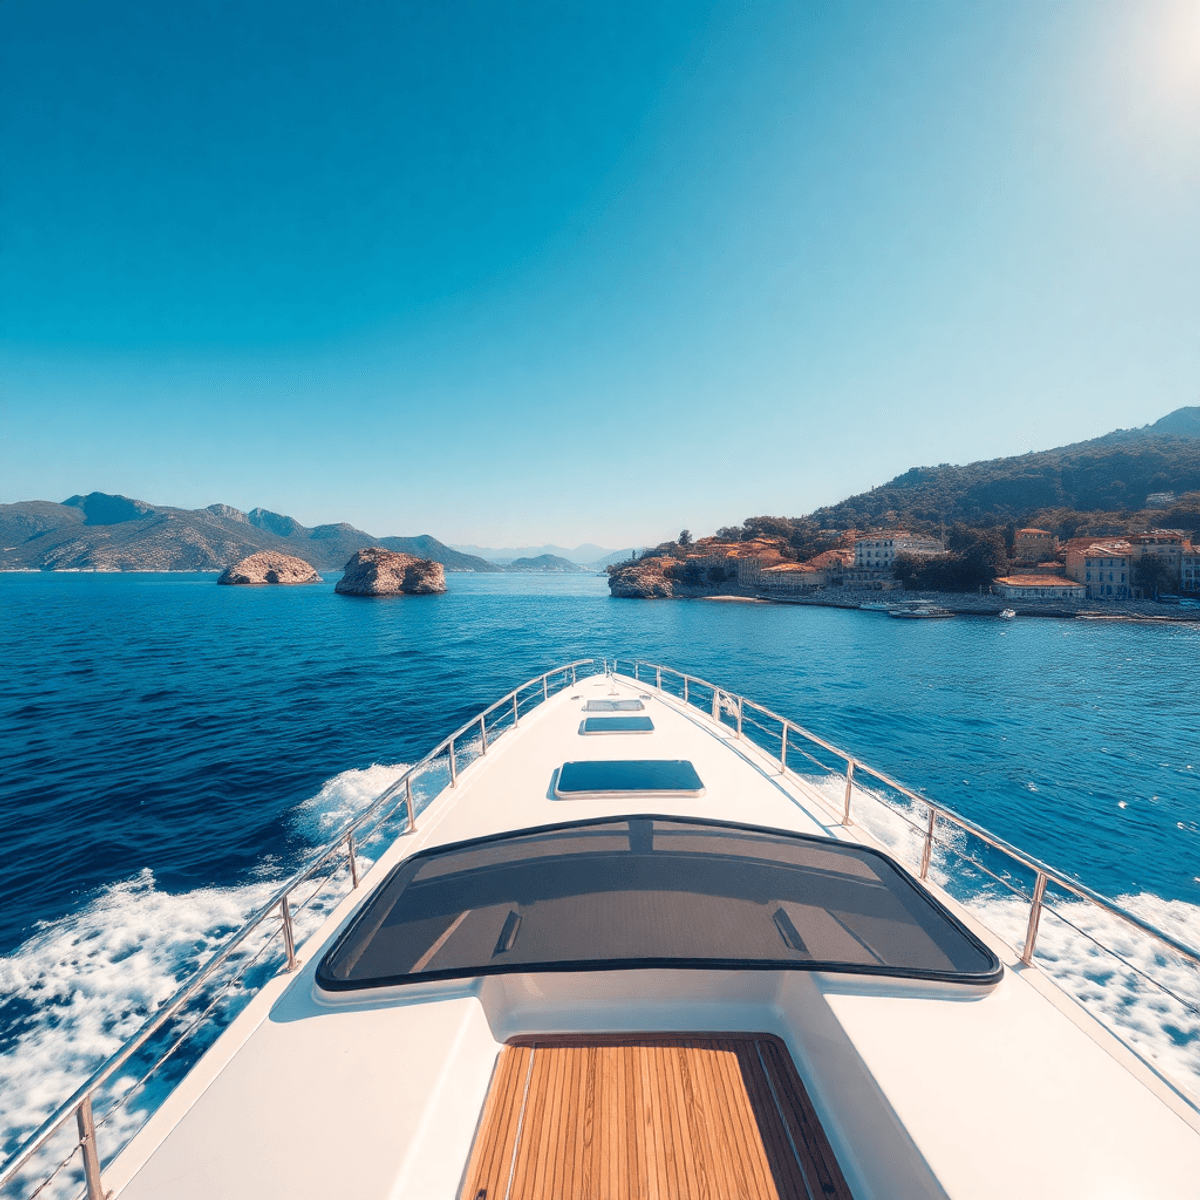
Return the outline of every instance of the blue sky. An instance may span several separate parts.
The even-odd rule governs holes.
[[[119,3],[7,0],[0,13],[0,502],[110,490],[164,504],[266,506],[307,523],[346,519],[376,534],[431,532],[447,541],[501,544],[654,542],[688,525],[697,534],[756,513],[800,514],[922,464],[1020,453],[1151,421],[1200,394],[1200,8],[1189,2],[677,4]]]

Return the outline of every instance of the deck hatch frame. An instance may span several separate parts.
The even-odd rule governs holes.
[[[580,730],[581,735],[586,736],[633,734],[646,734],[653,733],[655,728],[652,719],[648,716],[625,715],[587,716],[582,723]]]
[[[558,800],[623,798],[638,796],[697,798],[705,794],[705,786],[689,759],[590,759],[564,762],[555,777],[554,794]]]

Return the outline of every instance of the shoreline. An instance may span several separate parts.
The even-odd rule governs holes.
[[[1200,609],[1185,609],[1152,601],[1120,601],[1120,608],[1096,607],[1095,602],[1064,603],[1060,601],[1006,600],[992,596],[981,597],[954,593],[895,593],[871,592],[845,596],[831,593],[789,597],[777,597],[758,594],[756,598],[772,603],[800,606],[833,607],[861,611],[863,601],[880,601],[895,597],[899,601],[928,604],[943,608],[957,616],[998,617],[1003,610],[1012,609],[1018,617],[1032,617],[1122,622],[1140,624],[1200,624]]]

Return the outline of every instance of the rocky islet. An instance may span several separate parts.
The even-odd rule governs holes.
[[[436,594],[446,591],[444,566],[440,563],[380,547],[370,547],[358,550],[347,562],[342,579],[336,584],[335,591],[342,595],[376,596]]]
[[[225,570],[217,580],[218,584],[231,585],[301,584],[322,582],[321,577],[311,565],[302,559],[272,551],[264,551],[245,557]]]

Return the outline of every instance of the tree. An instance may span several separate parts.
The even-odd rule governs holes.
[[[685,529],[680,532],[678,539],[678,544],[683,547],[691,546],[692,542],[692,537],[689,530]]]
[[[1156,554],[1145,554],[1136,561],[1132,570],[1133,581],[1136,588],[1140,589],[1146,598],[1157,598],[1160,592],[1168,589],[1173,582],[1171,571],[1166,561]]]

